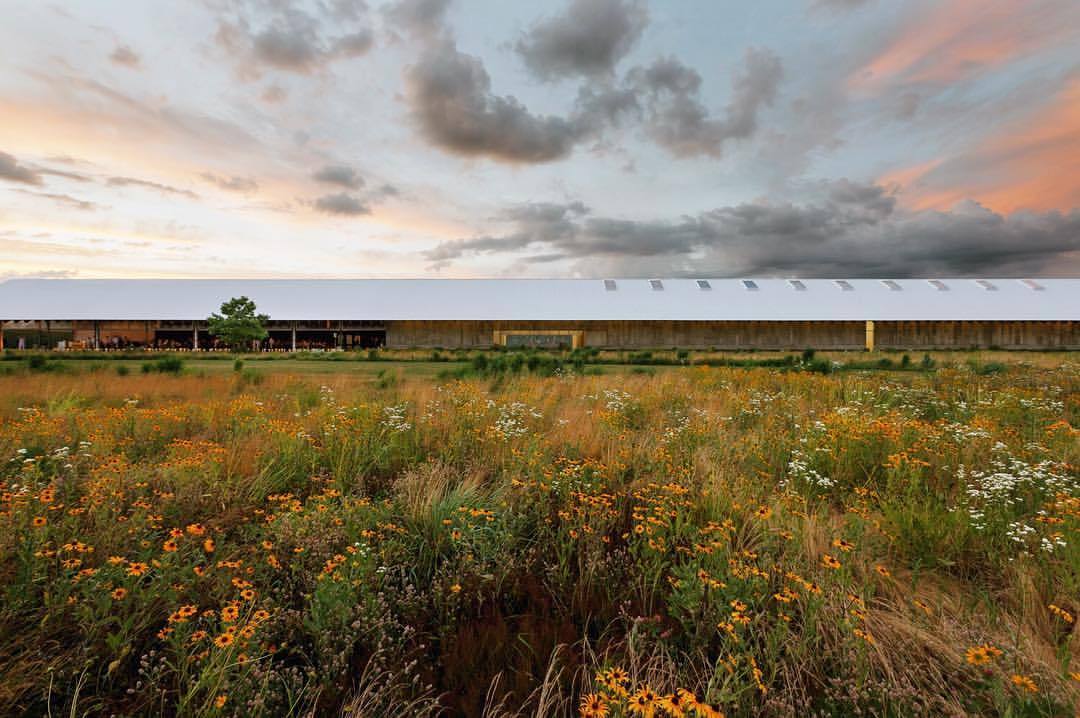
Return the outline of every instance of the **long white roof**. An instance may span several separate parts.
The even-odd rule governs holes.
[[[351,319],[355,320],[859,320],[1080,320],[1080,279],[945,279],[862,279],[836,280],[824,279],[411,279],[269,280],[239,279],[187,280],[143,279],[11,279],[0,282],[0,320],[203,320],[229,298],[244,295],[254,300],[260,311],[277,320]]]

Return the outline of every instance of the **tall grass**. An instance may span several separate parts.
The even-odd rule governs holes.
[[[605,715],[1070,715],[1080,706],[1075,618],[1080,607],[1079,366],[965,363],[944,368],[898,361],[919,371],[804,371],[818,356],[797,357],[780,366],[690,367],[655,375],[591,376],[507,355],[457,377],[422,381],[395,373],[326,375],[320,382],[261,369],[202,377],[186,372],[25,372],[0,376],[0,714],[338,715]]]

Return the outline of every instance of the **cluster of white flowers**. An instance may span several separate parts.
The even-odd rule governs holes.
[[[931,389],[910,386],[894,382],[886,382],[876,387],[871,403],[875,409],[898,411],[908,416],[927,419],[945,416],[949,416],[961,420],[969,420],[973,414],[969,406],[962,400],[951,402],[939,396]]]
[[[607,411],[617,413],[623,412],[629,405],[632,400],[632,396],[627,392],[615,389],[605,389],[602,393],[601,398]]]
[[[943,435],[954,443],[962,446],[973,440],[990,438],[991,434],[985,429],[958,422],[950,422],[943,425],[941,429]]]
[[[1048,497],[1060,494],[1075,495],[1080,491],[1080,481],[1061,471],[1061,465],[1048,460],[1032,463],[1012,455],[1002,442],[994,444],[990,471],[969,471],[961,464],[957,470],[958,477],[966,486],[958,506],[952,508],[966,513],[972,527],[979,531],[986,531],[995,517],[1003,517],[1035,507],[1026,505],[1037,500],[1028,495]],[[1057,534],[1042,536],[1039,528],[1021,518],[1008,521],[1005,534],[1010,540],[1026,549],[1037,545],[1039,550],[1048,553],[1066,545],[1064,538]],[[1045,510],[1037,510],[1035,515],[1045,515]]]
[[[63,468],[68,469],[73,468],[73,464],[70,462],[71,448],[66,445],[53,450],[50,455],[51,459],[57,462],[63,462]]]
[[[688,414],[684,414],[677,412],[672,412],[672,416],[671,425],[664,429],[660,437],[660,443],[669,443],[675,440],[689,430],[696,420],[701,421],[707,420],[709,416],[708,410],[695,407],[691,407]]]
[[[497,405],[491,404],[496,413],[496,418],[492,427],[492,431],[504,440],[527,435],[529,431],[528,418],[539,419],[543,416],[540,411],[521,402],[513,402],[507,404]]]
[[[413,426],[406,418],[408,402],[401,402],[401,403],[384,407],[382,408],[383,418],[380,424],[393,433],[400,433],[406,431]]]
[[[741,416],[761,416],[767,413],[774,402],[784,401],[790,398],[782,391],[773,392],[763,391],[754,391],[746,400],[746,404],[739,412]]]
[[[806,453],[799,449],[794,449],[787,466],[787,475],[780,482],[780,487],[786,490],[789,480],[823,489],[828,489],[835,485],[835,481],[810,467],[810,459]]]

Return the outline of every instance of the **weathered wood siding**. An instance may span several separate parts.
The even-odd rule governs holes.
[[[1080,349],[1080,323],[1067,321],[951,322],[912,321],[908,322],[875,322],[876,345],[880,348],[988,348],[1017,349]]]
[[[484,347],[493,344],[495,330],[561,330],[584,331],[584,346],[627,348],[657,348],[676,347],[699,348],[747,348],[800,349],[810,347],[857,349],[864,347],[864,324],[860,322],[660,322],[639,321],[579,322],[432,321],[428,322],[390,322],[387,328],[387,345],[391,347]]]
[[[730,349],[861,349],[866,346],[865,322],[752,322],[692,322],[616,321],[601,322],[499,321],[404,321],[387,323],[387,347],[487,347],[493,344],[495,330],[580,330],[585,332],[584,346],[624,348],[663,348],[674,347]],[[876,346],[883,349],[956,348],[1080,349],[1080,333],[1076,322],[895,322],[879,321],[875,323]]]

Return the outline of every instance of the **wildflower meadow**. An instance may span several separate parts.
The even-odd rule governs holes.
[[[445,377],[247,370],[234,373],[9,370],[0,381],[0,715],[323,716],[579,716],[583,718],[652,718],[694,716],[1073,716],[1080,707],[1080,392],[1080,365],[1066,355],[1034,364],[1018,358],[981,372],[960,361],[898,371],[869,369],[826,374],[783,367],[668,367],[658,371]]]

